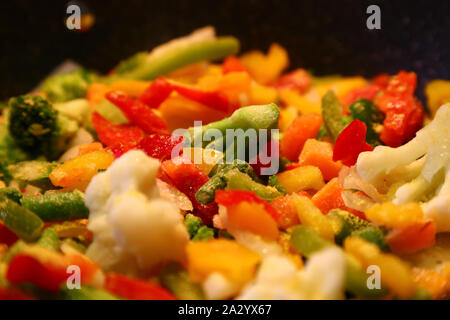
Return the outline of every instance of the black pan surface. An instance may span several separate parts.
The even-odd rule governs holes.
[[[57,65],[67,59],[72,59],[86,67],[106,72],[120,60],[142,50],[148,50],[159,44],[206,25],[214,25],[220,35],[230,34],[240,38],[243,51],[250,49],[267,49],[271,42],[278,42],[288,49],[293,67],[304,67],[319,75],[334,74],[372,76],[380,72],[394,73],[401,69],[417,71],[419,78],[419,96],[423,98],[422,92],[425,82],[435,78],[450,79],[450,0],[416,1],[354,1],[346,0],[334,1],[316,0],[312,1],[264,0],[216,1],[180,0],[148,1],[138,0],[116,1],[82,1],[96,17],[96,23],[90,31],[83,34],[77,34],[65,28],[66,1],[16,1],[2,1],[0,5],[0,75],[0,100],[26,92],[32,88]],[[369,4],[378,4],[381,9],[381,30],[368,30],[366,26],[366,10]]]

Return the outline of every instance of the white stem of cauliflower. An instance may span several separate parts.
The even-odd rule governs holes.
[[[434,220],[436,224],[438,232],[450,232],[450,108],[450,104],[442,105],[432,122],[418,132],[415,138],[403,146],[396,148],[380,146],[373,151],[360,154],[356,166],[359,176],[365,180],[372,183],[379,188],[388,181],[392,184],[397,183],[404,183],[397,189],[393,203],[402,204],[415,201],[421,202],[426,216]],[[398,181],[392,181],[394,176]]]

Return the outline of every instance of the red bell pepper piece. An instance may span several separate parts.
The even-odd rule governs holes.
[[[170,95],[173,91],[173,85],[162,77],[158,77],[144,92],[139,99],[141,101],[151,108],[158,108]]]
[[[188,99],[195,101],[213,109],[221,111],[228,112],[232,107],[228,98],[218,91],[205,91],[198,89],[177,84],[170,82],[161,77],[156,79],[142,95],[139,100],[151,108],[158,108],[163,101],[174,91]]]
[[[348,112],[348,107],[354,102],[359,99],[367,99],[372,101],[374,100],[381,89],[378,85],[371,84],[364,86],[365,87],[356,88],[347,93],[341,100],[341,102],[346,110],[344,110],[347,114]]]
[[[181,155],[184,138],[181,136],[177,136],[166,134],[153,134],[143,138],[139,143],[136,148],[144,151],[148,156],[159,159],[169,158],[170,159],[172,155],[172,151],[176,148],[181,146],[177,155],[174,155],[177,157]]]
[[[379,138],[387,145],[393,147],[397,147],[401,145],[414,137],[416,132],[421,128],[424,116],[424,111],[420,102],[414,98],[414,94],[417,84],[417,77],[415,73],[409,73],[401,70],[396,76],[391,77],[385,91],[376,101],[381,111],[385,113],[385,119],[383,123],[383,129]]]
[[[254,194],[254,193],[250,191],[236,190],[217,190],[215,194],[215,201],[218,203],[227,207],[238,204],[242,202],[245,202],[261,204],[263,205],[265,209],[275,221],[279,220],[281,216],[279,212],[276,210],[268,203]]]
[[[0,221],[0,244],[5,244],[8,246],[10,246],[14,244],[18,239],[17,235],[10,230]]]
[[[91,121],[96,131],[99,139],[105,146],[112,147],[116,145],[130,146],[134,146],[138,144],[143,138],[144,134],[143,130],[138,127],[132,125],[126,124],[116,124],[109,121],[103,117],[97,112],[92,113]]]
[[[35,300],[35,298],[30,295],[27,294],[16,288],[5,288],[0,286],[0,300]]]
[[[176,298],[166,289],[158,285],[145,281],[143,281],[127,277],[123,275],[112,273],[106,275],[104,288],[111,293],[120,297],[130,300],[176,300]]]
[[[209,180],[208,176],[200,170],[197,166],[192,163],[189,163],[187,158],[176,158],[174,159],[164,161],[161,166],[162,173],[167,177],[167,181],[188,197],[192,203],[194,208],[194,214],[200,217],[205,224],[212,225],[212,217],[216,214],[218,209],[216,203],[212,202],[206,205],[199,203],[195,197],[196,192]]]
[[[40,288],[50,291],[55,292],[59,291],[60,287],[67,279],[69,275],[66,272],[66,264],[62,262],[55,264],[51,262],[43,263],[36,258],[25,254],[18,254],[13,258],[9,264],[6,275],[6,279],[12,284],[30,283],[35,285]]]
[[[140,100],[136,100],[121,92],[117,91],[113,91],[106,94],[106,98],[115,105],[121,109],[121,110],[131,123],[141,128],[144,132],[148,134],[157,133],[164,134],[168,133],[168,127],[166,122],[160,117],[150,108],[142,102]]]
[[[57,292],[71,274],[67,272],[69,265],[75,265],[80,268],[81,282],[88,283],[92,281],[95,274],[100,268],[88,259],[78,254],[70,255],[63,255],[52,252],[52,256],[42,256],[44,251],[36,252],[41,255],[40,259],[32,255],[25,253],[20,253],[13,258],[10,262],[6,274],[6,279],[12,284],[30,283],[35,285],[40,288],[53,292]]]
[[[388,244],[392,251],[397,254],[411,254],[428,248],[434,245],[435,241],[436,233],[436,229],[434,221],[425,221],[418,223],[401,230],[394,230],[389,233],[386,238]]]
[[[311,84],[311,78],[305,70],[301,69],[296,69],[298,70],[293,71],[282,76],[276,81],[274,85],[278,90],[285,89],[291,89],[296,90],[301,93],[305,92],[310,88]]]
[[[234,56],[229,56],[223,61],[222,66],[222,73],[225,74],[232,72],[248,72],[248,70],[238,58]]]
[[[344,165],[351,166],[355,164],[360,153],[366,151],[372,151],[373,147],[365,142],[367,128],[365,123],[359,120],[353,120],[339,135],[335,143],[333,153],[333,161],[337,161],[341,160]]]
[[[380,73],[372,79],[372,84],[376,85],[377,86],[382,90],[386,89],[386,88],[388,85],[390,79],[390,75],[386,73]]]

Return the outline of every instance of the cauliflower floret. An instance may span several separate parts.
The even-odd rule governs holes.
[[[279,255],[269,255],[263,261],[254,282],[245,288],[237,299],[248,300],[294,300],[317,299],[342,299],[344,295],[345,267],[345,257],[343,252],[337,248],[328,248],[313,254],[303,270],[298,270],[294,263],[290,259],[285,256]]]
[[[86,204],[90,211],[88,227],[93,233],[95,239],[87,251],[87,255],[99,264],[104,270],[120,272],[132,275],[144,275],[152,271],[152,269],[167,261],[183,261],[185,257],[185,247],[189,240],[188,234],[179,211],[171,202],[160,198],[156,184],[156,174],[160,164],[158,160],[149,157],[141,151],[130,151],[114,162],[108,170],[97,175],[93,178],[86,191],[85,198]]]
[[[360,154],[356,166],[359,176],[379,188],[389,180],[393,186],[395,182],[400,185],[396,191],[393,201],[396,205],[415,201],[421,202],[425,215],[435,221],[438,232],[450,232],[450,226],[450,108],[450,104],[445,104],[438,110],[432,122],[418,132],[413,140],[398,148],[392,148],[384,146],[376,147],[374,151]]]

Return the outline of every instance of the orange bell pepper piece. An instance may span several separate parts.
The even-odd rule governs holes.
[[[333,161],[333,148],[331,144],[327,142],[323,141],[319,141],[314,139],[308,139],[305,143],[299,157],[299,165],[313,165],[319,167],[326,182],[338,176],[339,172],[342,167],[342,163],[339,161]]]

